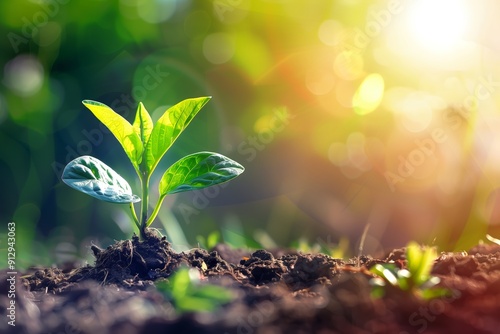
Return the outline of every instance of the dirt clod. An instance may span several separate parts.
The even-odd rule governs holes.
[[[370,274],[367,268],[377,263],[394,263],[403,268],[406,264],[404,250],[393,250],[385,259],[374,259],[368,256],[346,260],[334,259],[324,254],[303,254],[261,250],[250,253],[219,246],[212,251],[196,249],[183,253],[175,252],[165,238],[150,236],[142,241],[135,237],[130,240],[120,241],[104,249],[94,246],[90,247],[95,258],[95,264],[76,268],[41,268],[27,272],[18,283],[18,320],[24,322],[15,328],[6,328],[5,322],[0,322],[0,332],[33,334],[50,333],[105,334],[126,333],[130,334],[175,332],[200,333],[442,333],[495,333],[500,326],[500,251],[495,247],[478,246],[467,253],[444,253],[436,260],[432,273],[441,279],[440,285],[454,292],[448,296],[428,302],[408,292],[389,288],[383,298],[375,298],[371,295]],[[233,291],[236,299],[212,313],[187,313],[179,316],[169,299],[155,288],[155,282],[170,277],[182,264],[198,269],[203,278]],[[8,304],[6,279],[0,281],[0,304],[4,310]]]

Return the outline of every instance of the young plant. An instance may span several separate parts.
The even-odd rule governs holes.
[[[210,312],[221,306],[230,302],[236,297],[231,291],[219,286],[200,283],[199,273],[197,269],[189,269],[186,267],[180,267],[168,280],[161,281],[156,284],[157,288],[172,302],[175,308],[178,313],[191,312]]]
[[[218,244],[221,242],[221,235],[219,231],[213,231],[205,238],[204,236],[200,235],[196,236],[196,239],[198,243],[198,247],[202,247],[208,250],[212,249]]]
[[[169,167],[164,173],[159,182],[159,197],[153,211],[149,214],[150,178],[161,159],[174,142],[200,110],[210,100],[210,96],[187,99],[171,107],[154,124],[143,103],[139,103],[133,125],[106,105],[96,101],[84,100],[83,104],[110,130],[119,142],[132,164],[140,180],[142,198],[133,194],[130,185],[118,173],[96,158],[89,156],[81,156],[68,163],[63,171],[62,180],[71,187],[103,201],[129,204],[133,219],[139,230],[141,239],[147,238],[147,228],[151,225],[158,213],[164,199],[167,195],[176,193],[204,188],[225,182],[234,178],[244,171],[244,167],[232,160],[220,154],[211,152],[200,152],[189,155],[182,158]],[[139,218],[136,213],[134,204],[142,200]]]
[[[349,240],[346,238],[341,238],[336,245],[330,242],[318,239],[318,241],[312,244],[308,242],[305,238],[301,237],[296,241],[292,242],[291,247],[294,248],[303,253],[321,253],[329,256],[336,259],[345,258],[348,251],[349,245]]]
[[[410,292],[427,300],[448,295],[451,292],[446,289],[435,286],[440,283],[440,278],[429,275],[432,269],[433,263],[437,256],[435,248],[427,247],[421,248],[416,242],[410,242],[406,248],[407,269],[399,269],[396,265],[391,263],[385,264],[377,264],[372,267],[370,271],[380,277],[372,279],[370,283],[374,286],[373,295],[377,297],[383,296],[386,288],[391,287]]]

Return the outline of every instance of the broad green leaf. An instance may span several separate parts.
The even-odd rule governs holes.
[[[136,169],[139,170],[139,165],[142,159],[143,146],[140,138],[134,130],[134,128],[128,121],[105,104],[90,100],[85,100],[81,102],[112,132],[122,146],[125,152]]]
[[[75,189],[101,200],[114,203],[132,203],[139,202],[140,198],[132,194],[129,184],[121,176],[108,166],[96,158],[89,156],[81,156],[71,161],[63,170],[62,179],[66,184]]]
[[[199,98],[193,98],[184,100],[168,109],[158,120],[155,124],[146,147],[146,156],[148,169],[151,174],[158,163],[166,152],[184,129],[188,126],[191,121],[205,104],[209,101],[211,97],[201,97]]]
[[[160,196],[186,191],[200,189],[225,182],[238,176],[244,171],[244,167],[232,160],[220,154],[209,152],[201,152],[189,155],[179,160],[167,169],[160,181],[159,188]]]
[[[137,110],[135,119],[133,125],[134,130],[141,140],[144,148],[148,141],[150,136],[153,129],[153,122],[148,112],[144,106],[142,102],[140,102]]]

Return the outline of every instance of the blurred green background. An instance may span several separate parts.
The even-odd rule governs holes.
[[[179,250],[190,248],[213,231],[219,231],[224,241],[236,247],[262,247],[289,246],[295,241],[335,245],[348,239],[351,252],[357,248],[364,227],[369,224],[364,252],[376,254],[414,240],[449,250],[467,248],[484,239],[487,233],[500,236],[500,139],[495,128],[500,124],[499,100],[500,74],[498,26],[496,2],[448,1],[380,1],[343,0],[335,1],[237,0],[189,1],[171,0],[29,0],[0,2],[0,71],[0,179],[0,220],[5,227],[10,220],[16,223],[18,265],[49,264],[88,256],[90,242],[105,246],[134,233],[127,207],[100,202],[60,183],[60,174],[66,163],[80,155],[93,155],[132,181],[136,176],[118,142],[80,102],[89,98],[106,104],[132,122],[138,101],[142,101],[156,120],[167,108],[185,98],[209,95],[213,98],[167,154],[153,180],[158,180],[161,170],[186,154],[206,150],[220,152],[245,165],[246,173],[223,187],[172,196],[166,200],[155,227],[165,232]]]

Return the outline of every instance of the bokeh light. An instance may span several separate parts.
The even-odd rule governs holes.
[[[326,45],[332,46],[336,46],[340,43],[342,38],[341,34],[343,28],[341,23],[333,19],[329,19],[322,22],[318,30],[318,36],[322,43]]]
[[[216,33],[208,35],[204,40],[203,43],[203,53],[208,61],[214,64],[222,64],[228,62],[233,56],[235,52],[235,45],[234,41],[230,35],[226,33]]]
[[[12,90],[12,91],[21,96],[30,96],[36,94],[41,89],[44,78],[44,70],[38,59],[30,55],[20,55],[8,62],[4,68],[4,75],[3,83]]]
[[[372,73],[365,78],[361,84],[353,97],[353,106],[355,113],[361,115],[365,115],[370,113],[374,111],[379,105],[382,99],[384,92],[384,80],[381,75],[376,73]]]
[[[177,0],[137,0],[137,8],[139,16],[145,21],[152,24],[157,24],[163,22],[167,20],[175,14],[177,7]]]

